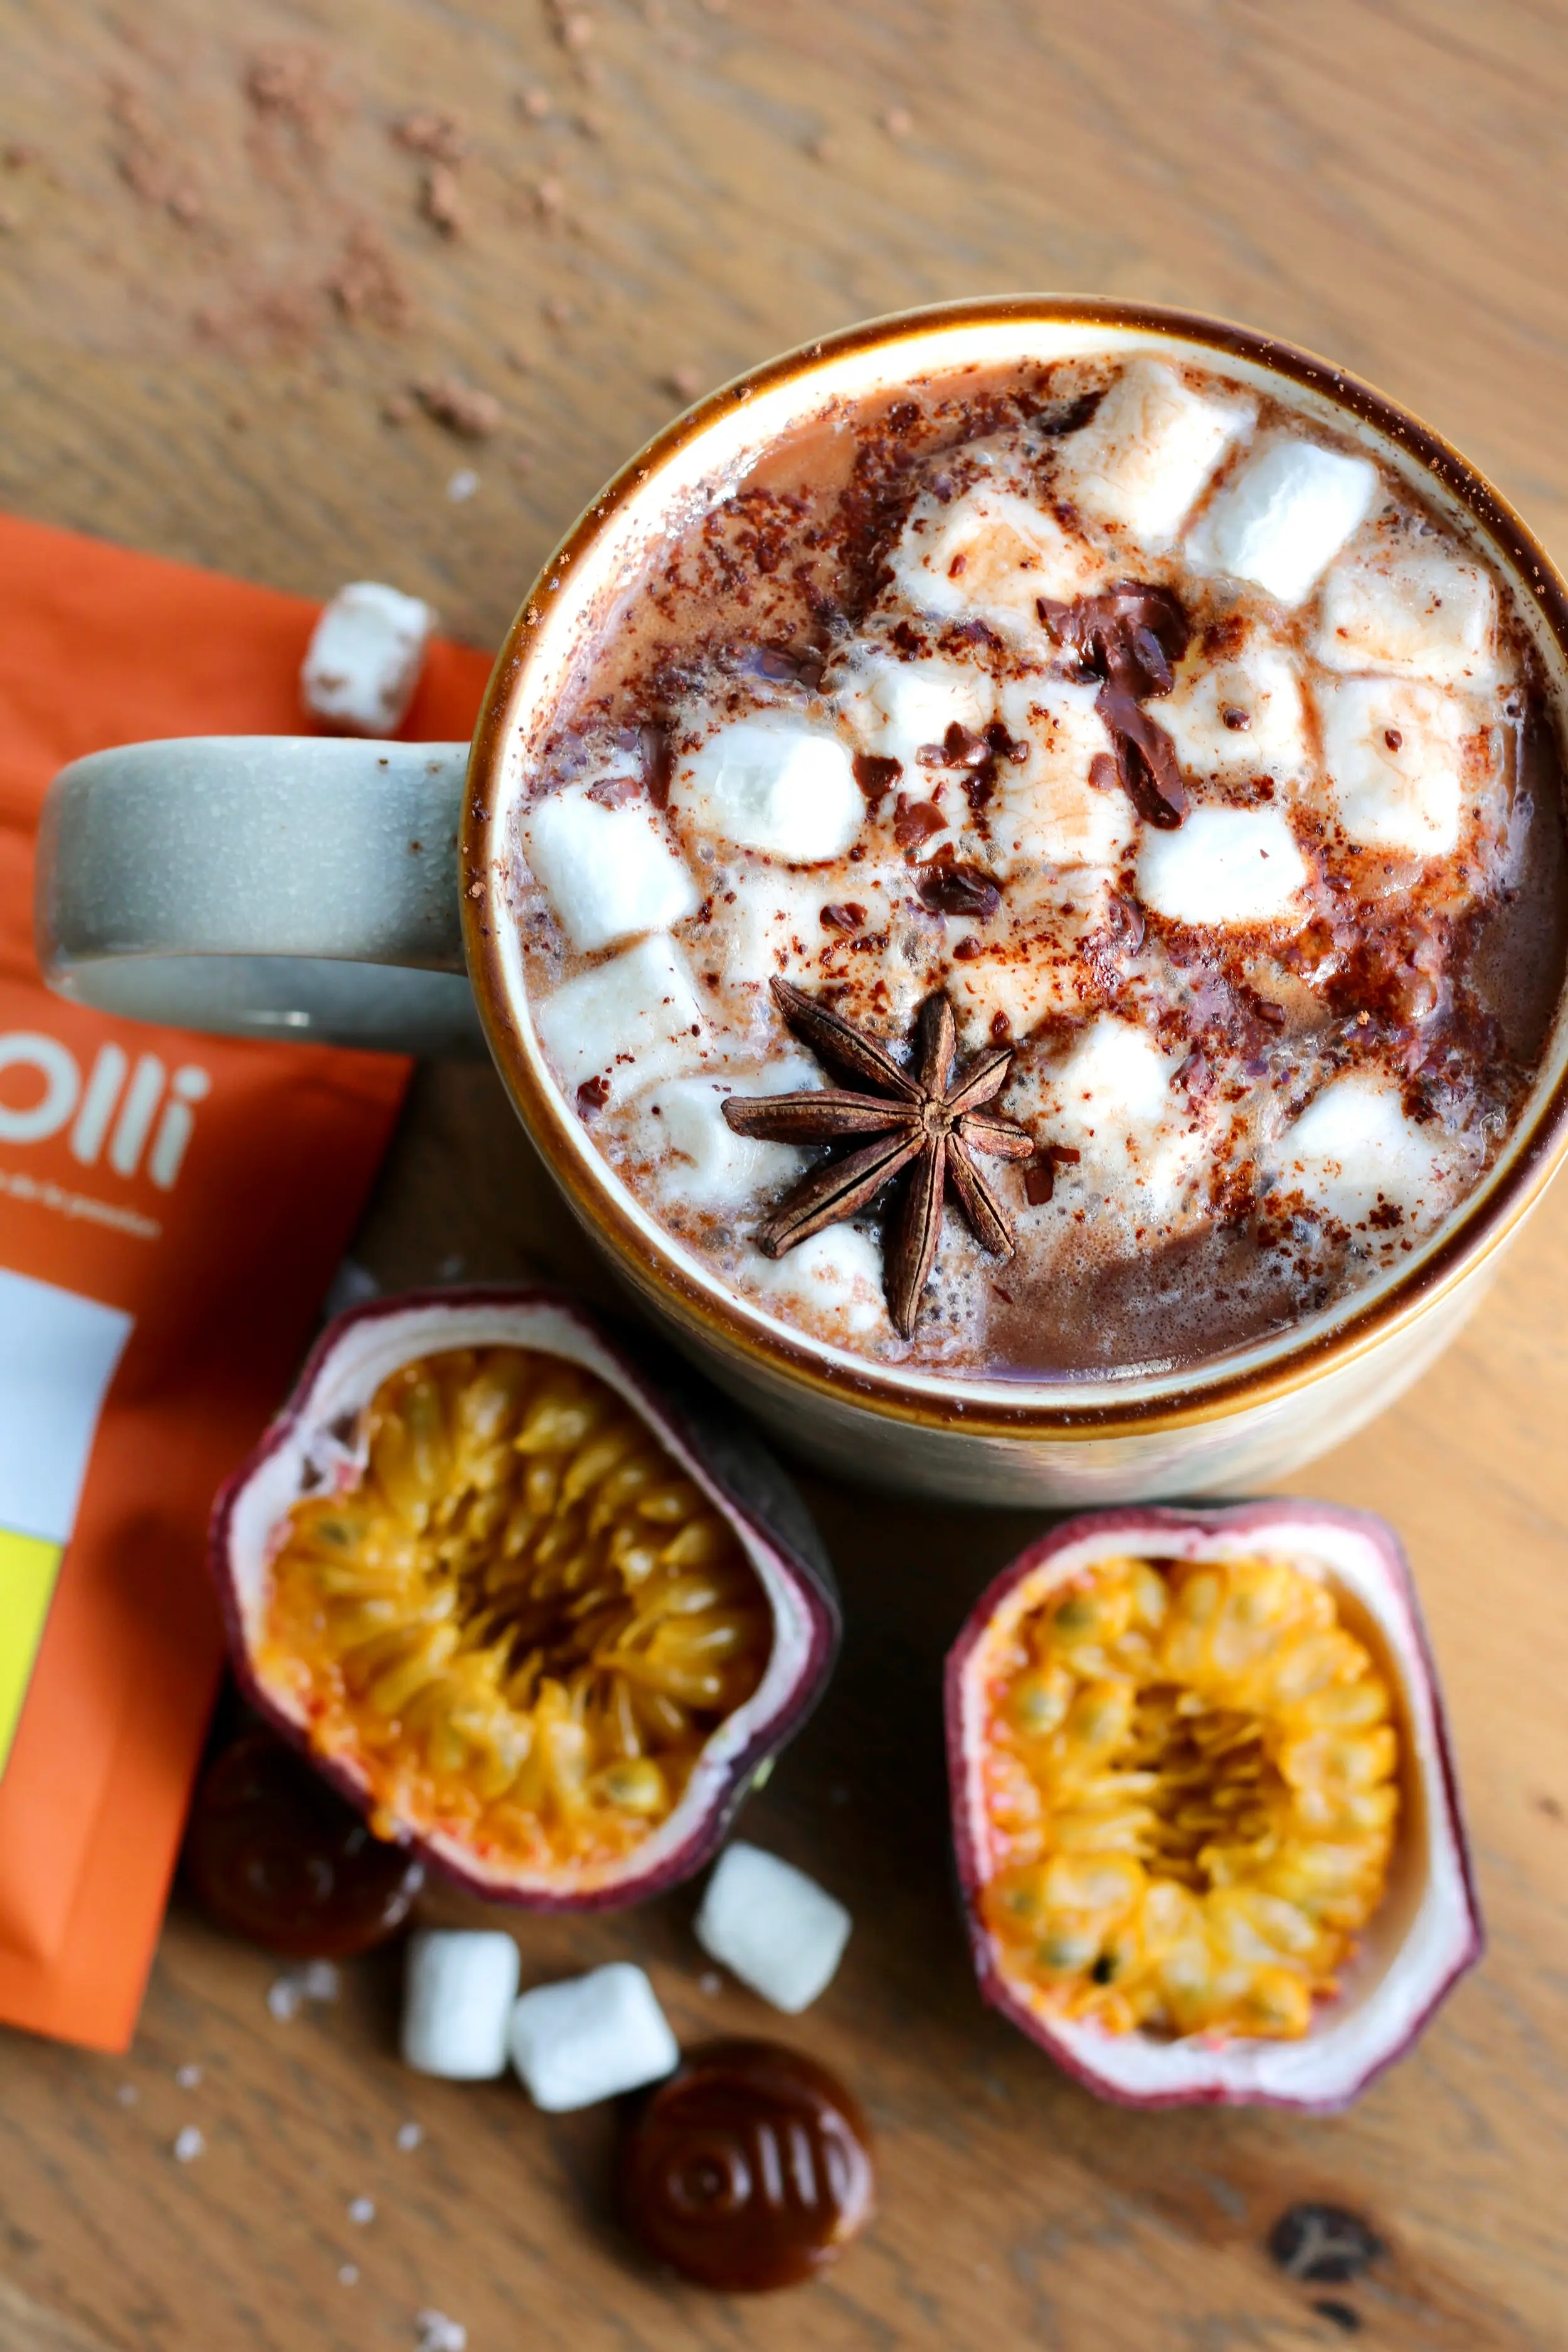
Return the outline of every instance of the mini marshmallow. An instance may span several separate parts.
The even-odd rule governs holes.
[[[1226,450],[1256,418],[1255,402],[1215,401],[1189,388],[1169,366],[1150,359],[1134,359],[1105,394],[1089,424],[1060,442],[1056,482],[1082,511],[1100,521],[1122,526],[1147,548],[1168,545]]]
[[[588,953],[649,931],[668,929],[696,910],[700,898],[690,872],[670,846],[649,803],[639,797],[618,803],[594,797],[606,787],[584,782],[551,793],[533,805],[520,829],[528,859],[573,947]]]
[[[766,1095],[813,1090],[823,1086],[822,1074],[815,1064],[787,1058],[742,1079],[700,1076],[672,1081],[651,1094],[642,1112],[641,1144],[658,1166],[657,1188],[668,1202],[713,1212],[737,1211],[764,1192],[785,1187],[804,1173],[810,1161],[803,1150],[734,1134],[723,1118],[722,1103],[730,1094]]]
[[[1299,667],[1290,652],[1253,634],[1233,659],[1211,663],[1198,649],[1181,665],[1172,694],[1152,705],[1150,715],[1171,735],[1183,771],[1198,779],[1267,776],[1282,784],[1304,780],[1311,765]]]
[[[995,793],[987,812],[995,869],[1001,876],[1042,866],[1057,868],[1116,865],[1133,836],[1134,813],[1126,793],[1113,782],[1104,788],[1089,781],[1094,759],[1112,753],[1111,739],[1096,708],[1097,686],[1054,679],[1025,678],[1005,684],[1000,696],[1000,715],[1013,740],[1027,746],[1028,757],[1022,765],[1005,758],[997,763]]]
[[[953,724],[975,733],[982,732],[994,716],[994,688],[985,671],[940,656],[907,660],[877,648],[864,654],[847,673],[840,691],[840,704],[863,751],[899,761],[904,771],[901,786],[920,796],[925,779],[917,756],[922,748],[942,744]]]
[[[1350,1072],[1329,1083],[1279,1139],[1272,1158],[1284,1192],[1300,1192],[1319,1213],[1354,1228],[1382,1205],[1401,1213],[1397,1223],[1431,1223],[1446,1204],[1452,1176],[1441,1129],[1418,1127],[1405,1116],[1395,1082],[1365,1073]]]
[[[300,673],[300,690],[305,708],[334,731],[376,738],[392,736],[407,713],[422,669],[437,615],[429,605],[381,583],[358,582],[343,586],[323,608],[311,636]]]
[[[500,1932],[423,1930],[410,1936],[405,1950],[401,2051],[405,2063],[416,2071],[454,2080],[490,2080],[505,2071],[508,2031],[520,1977],[520,1950],[510,1937]]]
[[[1053,514],[1016,492],[984,482],[945,506],[928,497],[917,501],[892,557],[894,591],[918,611],[943,620],[981,619],[1013,635],[1033,636],[1039,629],[1036,600],[1071,601],[1087,592],[1103,570],[1100,561],[1083,541],[1068,534]]]
[[[1240,927],[1275,923],[1300,912],[1309,871],[1283,809],[1270,804],[1245,809],[1209,804],[1193,808],[1180,826],[1171,830],[1146,829],[1139,855],[1135,887],[1142,904],[1167,919],[1196,927]]]
[[[694,1926],[701,1948],[781,2011],[798,2015],[821,1995],[836,1973],[853,1925],[847,1909],[806,1874],[775,1856],[743,1842],[735,1842],[725,1850],[710,1878]]]
[[[695,831],[800,866],[824,862],[845,854],[863,826],[866,801],[855,779],[850,748],[837,733],[784,712],[766,712],[719,726],[694,752],[679,761],[669,798],[682,820]]]
[[[679,2061],[679,2047],[645,1971],[631,1963],[611,1963],[578,1977],[533,1988],[517,2000],[510,2014],[509,2041],[511,2061],[537,2107],[551,2114],[574,2111],[644,2086],[672,2073]]]
[[[826,940],[820,912],[828,896],[823,884],[775,867],[737,872],[730,887],[716,891],[711,927],[701,935],[712,939],[721,961],[721,977],[728,985],[763,987],[775,975],[804,982]]]
[[[1436,541],[1405,540],[1360,558],[1348,557],[1331,569],[1323,583],[1314,652],[1325,666],[1341,670],[1392,673],[1443,685],[1487,684],[1496,676],[1498,599],[1493,582],[1479,565],[1458,560]]]
[[[754,1252],[749,1273],[758,1291],[791,1302],[831,1332],[836,1324],[848,1334],[858,1334],[887,1326],[879,1246],[868,1234],[842,1223],[821,1231],[774,1261]]]
[[[1411,680],[1372,677],[1321,679],[1316,689],[1330,800],[1343,832],[1358,846],[1427,857],[1447,855],[1458,845],[1461,823],[1464,712],[1460,702],[1441,689]]]
[[[1179,1061],[1165,1055],[1151,1034],[1137,1024],[1105,1012],[1090,1022],[1048,1084],[1055,1102],[1057,1136],[1079,1146],[1159,1121],[1171,1108],[1170,1083]]]
[[[1377,469],[1369,460],[1344,456],[1290,435],[1268,438],[1219,490],[1188,541],[1187,553],[1194,567],[1255,582],[1287,605],[1298,605],[1369,511],[1379,487]]]
[[[1167,1055],[1152,1034],[1135,1023],[1104,1012],[1089,1023],[1065,1060],[1039,1088],[1040,1111],[1052,1139],[1079,1150],[1082,1163],[1074,1171],[1121,1202],[1131,1215],[1168,1215],[1173,1208],[1201,1155],[1201,1139],[1193,1132],[1190,1107],[1172,1085],[1182,1057]]]
[[[607,1084],[606,1104],[614,1104],[643,1087],[689,1070],[708,1057],[708,1033],[689,970],[679,950],[667,935],[656,934],[603,964],[569,980],[535,1008],[538,1033],[568,1097],[584,1083],[600,1077]]]

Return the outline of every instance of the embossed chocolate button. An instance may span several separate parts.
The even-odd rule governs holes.
[[[275,1952],[298,1957],[347,1958],[384,1940],[403,1923],[423,1883],[423,1866],[404,1849],[374,1838],[358,1814],[300,1758],[268,1732],[247,1731],[212,1764],[199,1787],[187,1833],[184,1864],[189,1883],[203,1906],[221,1926]]]
[[[826,2069],[796,2051],[761,2040],[727,2040],[701,2046],[640,2108],[626,2133],[619,2158],[619,2199],[627,2226],[648,2252],[700,2284],[728,2291],[756,2291],[799,2284],[823,2270],[869,2219],[875,2203],[868,2127],[856,2102]]]

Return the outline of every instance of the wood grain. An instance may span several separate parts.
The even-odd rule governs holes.
[[[493,642],[545,550],[612,467],[687,395],[774,349],[877,310],[980,289],[1065,286],[1176,300],[1243,317],[1331,353],[1423,411],[1568,551],[1568,11],[1552,0],[249,0],[243,11],[205,0],[0,0],[0,499],[25,511],[317,593],[364,573],[428,594],[459,633]],[[1129,2115],[1089,2101],[976,2001],[949,1894],[937,1706],[940,1658],[976,1587],[1032,1529],[1025,1517],[916,1513],[807,1480],[845,1584],[850,1633],[830,1699],[747,1823],[847,1897],[858,1923],[840,1979],[788,2032],[856,2084],[881,2134],[882,2218],[829,2285],[752,2307],[699,2298],[643,2273],[604,2208],[607,2116],[544,2119],[509,2084],[461,2089],[409,2076],[392,2056],[395,1961],[350,1970],[340,2004],[274,2021],[267,1959],[217,1939],[176,1900],[134,2052],[117,2063],[9,2037],[0,2047],[0,2347],[32,2352],[309,2352],[413,2345],[422,2306],[461,2319],[474,2352],[813,2347],[815,2352],[1302,2352],[1337,2341],[1353,2310],[1370,2343],[1424,2352],[1541,2352],[1568,2341],[1562,2183],[1568,2162],[1563,1955],[1568,1948],[1568,1473],[1562,1439],[1568,1297],[1568,1194],[1529,1227],[1465,1338],[1386,1419],[1295,1484],[1389,1514],[1407,1538],[1445,1669],[1493,1939],[1489,1956],[1412,2056],[1344,2119]],[[549,1266],[607,1296],[486,1071],[425,1072],[361,1246],[385,1282]],[[740,1990],[707,1990],[681,1894],[632,1918],[520,1930],[530,1980],[618,1955],[645,1959],[681,2036],[770,2022]],[[1363,2282],[1323,2289],[1284,2278],[1263,2250],[1273,2220],[1308,2196],[1363,2212],[1391,2250]],[[466,234],[448,239],[419,213],[421,163],[389,133],[416,106],[461,118]],[[501,427],[469,445],[399,405],[416,378],[454,372],[502,401]],[[399,328],[333,298],[348,251],[385,253],[408,305]],[[206,2139],[188,2167],[170,2153],[186,2122]]]

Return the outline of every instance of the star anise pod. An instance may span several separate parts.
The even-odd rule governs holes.
[[[975,1162],[974,1154],[1022,1160],[1032,1156],[1035,1145],[1023,1129],[984,1108],[1005,1087],[1013,1057],[1011,1047],[992,1047],[955,1076],[956,1024],[945,993],[929,997],[917,1018],[914,1066],[906,1070],[886,1049],[837,1013],[776,977],[772,991],[785,1024],[831,1071],[854,1082],[852,1087],[724,1100],[723,1114],[732,1131],[753,1139],[798,1145],[830,1145],[872,1138],[814,1170],[784,1198],[753,1236],[763,1254],[776,1258],[823,1228],[860,1213],[892,1181],[900,1179],[900,1195],[884,1238],[884,1286],[890,1318],[902,1337],[910,1338],[936,1254],[944,1199],[950,1196],[976,1239],[991,1254],[1011,1258],[1016,1244],[1007,1213]]]

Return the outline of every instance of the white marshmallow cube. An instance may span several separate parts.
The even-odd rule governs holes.
[[[1168,365],[1142,357],[1131,362],[1102,398],[1089,423],[1060,442],[1056,480],[1083,512],[1100,521],[1121,526],[1150,550],[1167,546],[1230,445],[1255,421],[1256,403],[1249,401],[1215,401],[1188,387]]]
[[[1311,765],[1299,665],[1289,652],[1253,634],[1232,659],[1212,662],[1197,652],[1182,664],[1172,695],[1152,705],[1150,715],[1170,734],[1182,769],[1191,777],[1224,779],[1268,775],[1279,784],[1303,781]]]
[[[1308,870],[1283,809],[1271,804],[1245,809],[1209,804],[1194,807],[1178,828],[1146,830],[1137,862],[1136,895],[1144,906],[1170,920],[1200,928],[1221,928],[1274,924],[1301,913]]]
[[[775,867],[738,872],[730,887],[716,891],[711,932],[705,927],[702,937],[712,940],[726,985],[763,987],[775,975],[805,982],[826,939],[820,913],[828,895],[823,884]]]
[[[1016,492],[984,482],[945,506],[929,497],[916,502],[891,560],[895,593],[917,610],[941,620],[981,619],[1010,635],[1032,637],[1040,631],[1036,600],[1072,601],[1096,583],[1104,566],[1084,541],[1068,533],[1054,515]]]
[[[510,2014],[510,2048],[512,2062],[537,2107],[551,2114],[575,2111],[667,2077],[679,2063],[679,2049],[646,1972],[631,1963],[611,1963],[579,1977],[533,1988],[518,1999]]]
[[[905,660],[892,653],[872,648],[862,654],[844,677],[839,689],[839,702],[863,751],[899,761],[905,772],[900,787],[919,797],[931,777],[918,763],[918,752],[924,747],[942,744],[950,728],[955,724],[973,733],[983,732],[994,715],[994,691],[991,677],[979,668],[938,656]]]
[[[1349,557],[1331,568],[1323,583],[1314,652],[1324,666],[1340,670],[1384,672],[1451,686],[1485,685],[1494,677],[1497,666],[1497,595],[1494,583],[1479,565],[1461,561],[1435,540],[1401,541],[1360,559]]]
[[[1379,487],[1377,469],[1369,460],[1344,456],[1293,436],[1279,436],[1264,441],[1218,492],[1188,541],[1188,554],[1197,568],[1254,582],[1288,606],[1299,605],[1369,511]]]
[[[736,1134],[723,1118],[722,1104],[730,1095],[773,1095],[819,1089],[824,1080],[816,1065],[787,1058],[743,1078],[701,1076],[675,1080],[657,1089],[643,1107],[639,1139],[643,1149],[656,1160],[658,1190],[667,1201],[716,1213],[737,1211],[763,1192],[788,1185],[804,1173],[810,1162],[805,1150]]]
[[[837,732],[784,712],[765,712],[719,726],[693,752],[679,761],[671,785],[670,803],[685,824],[698,833],[802,866],[840,857],[851,845],[865,821],[866,801],[855,779],[851,749]]]
[[[405,718],[416,690],[437,616],[430,606],[382,583],[356,582],[343,586],[323,608],[311,636],[300,677],[304,707],[334,731],[381,739],[392,735]]]
[[[1138,1024],[1106,1012],[1092,1019],[1063,1062],[1039,1088],[1039,1115],[1052,1140],[1079,1150],[1081,1164],[1074,1171],[1133,1219],[1168,1216],[1174,1209],[1202,1153],[1189,1103],[1173,1083],[1182,1057],[1165,1055],[1156,1039]]]
[[[835,1975],[852,1928],[849,1911],[806,1874],[779,1858],[742,1841],[728,1846],[710,1876],[694,1927],[702,1948],[778,2009],[789,2014],[799,2014],[820,1996]]]
[[[1442,689],[1405,678],[1346,677],[1319,681],[1317,695],[1329,794],[1334,814],[1348,838],[1359,846],[1426,858],[1448,855],[1458,845],[1463,800],[1464,706]]]
[[[1446,1206],[1452,1188],[1454,1150],[1439,1127],[1420,1128],[1405,1115],[1398,1087],[1392,1079],[1352,1071],[1329,1083],[1279,1139],[1272,1158],[1283,1192],[1300,1192],[1317,1212],[1355,1229],[1384,1202],[1399,1211],[1409,1226],[1430,1225]]]
[[[509,2029],[519,1982],[521,1954],[512,1937],[500,1932],[423,1930],[410,1936],[405,1951],[401,2051],[405,2063],[419,2072],[456,2080],[484,2080],[500,2075],[506,2064]]]
[[[591,1078],[607,1082],[606,1105],[615,1104],[645,1087],[699,1066],[710,1051],[708,1031],[691,977],[681,952],[668,936],[657,933],[602,965],[578,974],[535,1005],[534,1019],[540,1036],[568,1097]]]
[[[840,1223],[814,1234],[773,1261],[753,1252],[747,1269],[754,1287],[764,1296],[789,1302],[832,1338],[852,1337],[887,1327],[881,1253],[876,1241],[857,1228]]]
[[[520,829],[528,859],[573,947],[588,953],[649,931],[667,929],[696,911],[700,898],[691,873],[666,839],[653,809],[644,798],[607,803],[593,795],[603,787],[584,782],[550,793],[534,804]]]
[[[1112,753],[1111,739],[1096,708],[1097,686],[1054,679],[1025,678],[1005,683],[1000,694],[1000,713],[1012,739],[1027,746],[1026,761],[999,761],[995,795],[987,813],[995,870],[1005,877],[1021,869],[1109,866],[1117,864],[1132,836],[1136,818],[1131,802],[1116,782],[1104,788],[1089,781],[1094,760]]]

